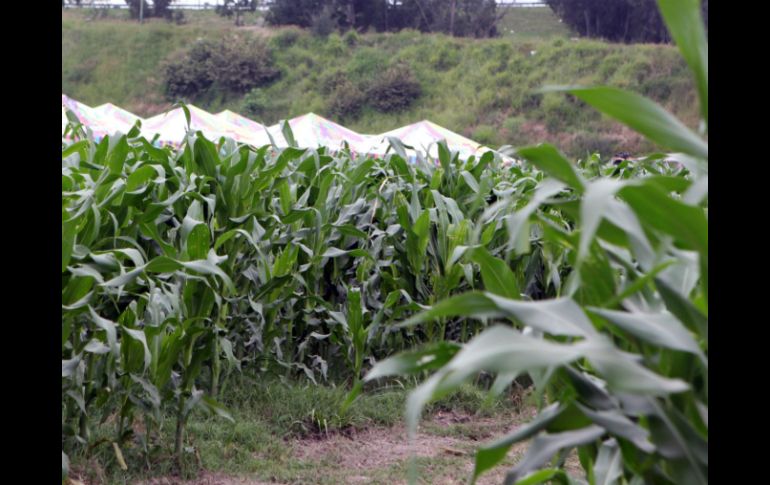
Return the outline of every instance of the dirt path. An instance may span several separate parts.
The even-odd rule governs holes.
[[[418,483],[427,484],[439,483],[449,485],[468,483],[474,467],[474,452],[480,445],[512,431],[532,417],[534,410],[518,414],[508,414],[487,418],[481,418],[453,412],[441,412],[423,422],[415,439],[409,441],[405,427],[374,427],[357,431],[290,440],[286,444],[289,450],[285,464],[298,472],[278,477],[267,472],[250,476],[234,476],[216,472],[202,471],[196,479],[184,481],[174,477],[163,477],[135,483],[135,485],[254,485],[389,484],[406,485],[412,464],[418,469]],[[526,452],[526,444],[520,443],[512,448],[503,464],[482,476],[476,483],[482,485],[502,484],[506,471]],[[576,458],[572,457],[567,464],[568,472],[578,474],[580,470]]]

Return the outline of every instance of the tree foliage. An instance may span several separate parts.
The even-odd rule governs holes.
[[[570,27],[582,36],[597,37],[613,41],[628,42],[646,42],[661,43],[670,42],[670,36],[658,10],[656,0],[545,0],[550,8]],[[703,17],[707,25],[707,19],[708,1],[704,0],[702,4]]]
[[[154,0],[151,4],[146,0],[125,0],[126,4],[128,5],[131,18],[137,19],[140,15],[140,1],[144,2],[143,10],[142,14],[144,18],[156,17],[159,18],[171,18],[172,13],[169,7],[173,0]]]
[[[372,29],[379,31],[396,31],[408,28],[428,32],[442,32],[457,36],[490,37],[497,35],[496,25],[502,16],[494,0],[405,0],[397,3],[384,0],[276,0],[265,19],[273,25],[282,25],[291,24],[303,27],[312,27],[318,18],[330,17],[338,30],[354,29],[361,31]]]
[[[241,14],[248,11],[252,12],[256,10],[257,4],[257,0],[224,0],[223,4],[217,5],[215,10],[219,15],[230,18],[234,16],[235,18],[235,26],[241,26]]]

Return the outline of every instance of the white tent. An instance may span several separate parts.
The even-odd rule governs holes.
[[[140,117],[130,112],[110,103],[106,103],[92,109],[93,111],[103,119],[105,123],[107,123],[113,127],[113,131],[119,131],[126,134],[134,125],[137,120],[144,122]]]
[[[225,110],[214,115],[228,123],[229,123],[251,131],[264,131],[264,125],[229,110]]]
[[[370,136],[360,134],[313,113],[310,113],[287,120],[297,145],[301,148],[310,148],[327,147],[331,150],[338,150],[343,148],[343,144],[347,144],[353,152],[363,152],[367,146],[371,144]],[[282,124],[279,123],[268,128],[277,146],[282,147],[290,146],[283,134]],[[267,139],[266,134],[262,139]]]
[[[407,154],[412,161],[416,157],[418,152],[424,156],[427,155],[434,159],[438,159],[438,142],[445,141],[450,151],[459,153],[462,158],[473,156],[479,157],[489,151],[495,151],[463,136],[427,120],[401,127],[375,136],[372,143],[365,152],[382,157],[388,150],[393,151],[387,138],[391,137],[399,139],[405,145],[410,146],[414,149],[407,149]],[[499,154],[506,161],[513,161],[509,157]]]
[[[215,116],[225,122],[238,128],[237,136],[235,137],[236,141],[258,147],[271,144],[269,138],[266,134],[266,127],[262,124],[245,117],[229,110],[225,110],[215,115]]]
[[[66,113],[66,109],[64,105],[62,105],[62,134],[64,134],[66,127],[68,123],[68,119]]]
[[[184,140],[188,126],[184,111],[181,107],[147,119],[142,123],[142,135],[151,140],[158,134],[158,141],[162,144],[178,145]],[[220,118],[193,105],[186,105],[190,113],[190,128],[194,131],[201,131],[208,140],[216,140],[223,137],[236,139],[249,136],[238,127],[227,122]]]
[[[103,117],[92,108],[67,96],[62,93],[62,125],[63,123],[62,134],[68,121],[66,115],[66,110],[72,111],[83,125],[89,128],[97,139],[109,134],[113,131],[112,126],[103,119]]]
[[[487,152],[493,152],[500,156],[505,164],[516,163],[513,159],[427,120],[408,125],[377,135],[363,135],[313,113],[310,113],[287,120],[299,148],[313,148],[326,147],[332,151],[341,150],[346,144],[354,153],[382,156],[392,150],[388,138],[395,138],[411,148],[407,148],[407,157],[413,161],[421,154],[436,160],[438,156],[438,142],[445,141],[450,151],[459,153],[462,158],[473,156],[479,157]],[[188,126],[182,107],[144,120],[136,115],[109,103],[92,108],[62,95],[62,132],[68,123],[65,108],[73,111],[80,121],[91,129],[96,138],[119,131],[126,134],[138,119],[142,121],[141,135],[151,140],[157,136],[161,144],[179,145],[184,139]],[[215,115],[192,105],[187,105],[190,113],[190,129],[200,131],[211,141],[224,137],[257,147],[274,143],[279,147],[286,147],[290,145],[283,135],[283,122],[268,127],[226,109]]]

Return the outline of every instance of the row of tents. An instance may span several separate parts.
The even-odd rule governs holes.
[[[419,152],[437,159],[438,142],[444,140],[451,152],[457,152],[464,158],[474,155],[478,157],[491,149],[429,121],[425,120],[376,135],[367,135],[358,133],[313,113],[310,113],[288,120],[296,145],[302,148],[316,148],[324,146],[333,151],[346,147],[356,153],[383,157],[391,148],[390,138],[398,139],[406,147],[408,158],[415,158]],[[188,127],[185,113],[182,107],[145,119],[110,103],[93,108],[62,94],[62,129],[63,135],[68,123],[67,110],[71,111],[83,125],[87,126],[97,138],[117,132],[127,133],[137,121],[141,121],[141,132],[144,137],[161,145],[178,145],[184,140]],[[187,105],[190,116],[190,129],[202,132],[208,139],[231,138],[238,142],[254,146],[275,145],[281,148],[292,145],[285,137],[282,123],[266,126],[228,110],[213,114],[192,105]],[[504,161],[513,162],[509,157],[500,154]]]

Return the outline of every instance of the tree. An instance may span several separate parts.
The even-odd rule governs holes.
[[[169,7],[173,0],[154,0],[150,6],[147,0],[125,0],[126,4],[128,5],[131,18],[139,18],[140,12],[140,7],[143,11],[142,13],[145,18],[153,17],[166,18],[170,18],[171,14],[171,11]],[[140,2],[145,2],[142,8]]]
[[[266,19],[271,24],[291,24],[309,28],[320,17],[330,14],[338,29],[343,30],[354,29],[362,31],[372,28],[378,31],[396,31],[407,28],[416,29],[426,32],[442,32],[458,36],[489,37],[497,35],[496,23],[503,17],[494,0],[402,0],[395,2],[388,0],[276,0],[272,5]]]
[[[544,0],[558,17],[580,35],[591,37],[598,37],[613,41],[628,42],[650,42],[657,43],[670,42],[670,36],[660,15],[656,0]],[[707,0],[702,5],[703,17],[707,20]]]
[[[327,2],[324,0],[275,0],[271,6],[266,16],[266,22],[273,25],[296,25],[302,27],[310,27],[315,16],[320,14]]]
[[[224,0],[224,4],[217,5],[215,9],[218,14],[229,18],[235,16],[235,26],[241,26],[241,13],[250,11],[252,12],[256,10],[258,4],[257,0]]]

